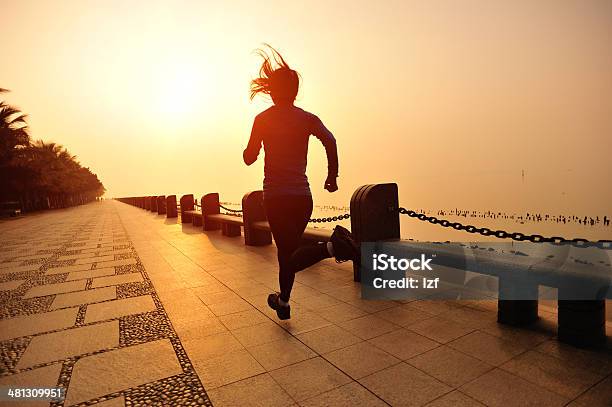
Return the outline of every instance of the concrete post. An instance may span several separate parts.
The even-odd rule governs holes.
[[[358,243],[369,242],[391,239],[400,239],[400,226],[398,209],[399,205],[398,190],[397,184],[393,183],[385,184],[373,184],[361,186],[353,193],[350,204],[351,226],[351,231]],[[361,281],[361,273],[359,264],[353,263],[354,275],[354,281]]]
[[[165,196],[158,196],[157,199],[157,212],[159,215],[164,214],[166,214],[166,205]]]
[[[177,206],[176,195],[171,195],[166,197],[166,212],[167,218],[176,218],[178,215],[177,210]]]
[[[213,230],[217,230],[221,228],[220,222],[216,222],[206,219],[207,215],[220,214],[219,199],[219,193],[210,193],[202,196],[201,201],[203,228],[203,230],[208,231]]]
[[[192,193],[187,195],[183,195],[180,199],[181,217],[181,223],[192,223],[192,218],[191,214],[186,214],[185,211],[194,211],[194,197]]]
[[[536,282],[523,280],[518,276],[509,276],[499,276],[498,322],[509,325],[518,326],[528,325],[538,320],[538,286]],[[526,298],[521,300],[508,300],[503,298],[520,298],[522,297]]]
[[[271,244],[272,240],[272,236],[269,231],[257,230],[252,227],[252,222],[265,221],[266,219],[265,211],[263,205],[263,191],[254,191],[245,194],[242,200],[244,234],[245,244],[251,246],[259,246]]]
[[[157,196],[152,196],[151,199],[151,204],[150,211],[153,212],[157,212]]]

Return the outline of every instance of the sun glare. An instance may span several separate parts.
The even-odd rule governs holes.
[[[177,63],[175,64],[169,64],[160,72],[156,81],[158,88],[156,94],[157,100],[158,114],[176,119],[185,119],[192,114],[201,108],[205,98],[205,90],[203,84],[204,74],[192,64]]]

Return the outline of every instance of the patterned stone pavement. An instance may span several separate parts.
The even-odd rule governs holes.
[[[381,302],[360,300],[359,285],[353,283],[350,265],[326,261],[297,275],[292,307],[293,319],[280,322],[265,303],[266,295],[277,286],[275,247],[245,247],[241,238],[229,238],[116,202],[103,202],[61,211],[48,212],[0,222],[0,386],[60,386],[67,389],[66,405],[195,405],[270,406],[385,405],[474,406],[491,405],[592,406],[612,404],[612,355],[610,346],[597,351],[576,349],[559,343],[554,337],[555,308],[540,307],[541,322],[529,330],[505,327],[496,324],[495,302],[414,301],[410,302]]]

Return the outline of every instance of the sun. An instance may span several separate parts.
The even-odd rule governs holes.
[[[172,118],[179,119],[184,119],[198,111],[201,108],[204,101],[205,91],[203,82],[205,77],[202,71],[198,67],[193,64],[181,62],[164,64],[163,68],[158,73],[156,82],[158,87],[154,93],[157,99],[157,106],[158,114]]]

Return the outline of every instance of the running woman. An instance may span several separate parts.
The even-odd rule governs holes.
[[[265,211],[278,251],[280,293],[273,293],[268,296],[268,305],[277,312],[280,320],[290,319],[290,296],[296,273],[326,258],[334,257],[338,262],[359,260],[359,249],[350,232],[338,224],[334,229],[330,242],[300,247],[301,238],[313,211],[313,202],[306,173],[308,142],[310,134],[316,136],[325,147],[328,163],[328,174],[323,188],[331,193],[337,191],[338,158],[335,138],[318,117],[294,105],[299,86],[299,74],[290,67],[278,52],[267,45],[271,55],[261,49],[257,52],[263,59],[258,78],[252,80],[250,96],[251,100],[259,93],[271,96],[274,105],[256,116],[248,144],[243,154],[244,161],[248,166],[256,161],[263,143],[265,155],[263,190]]]

